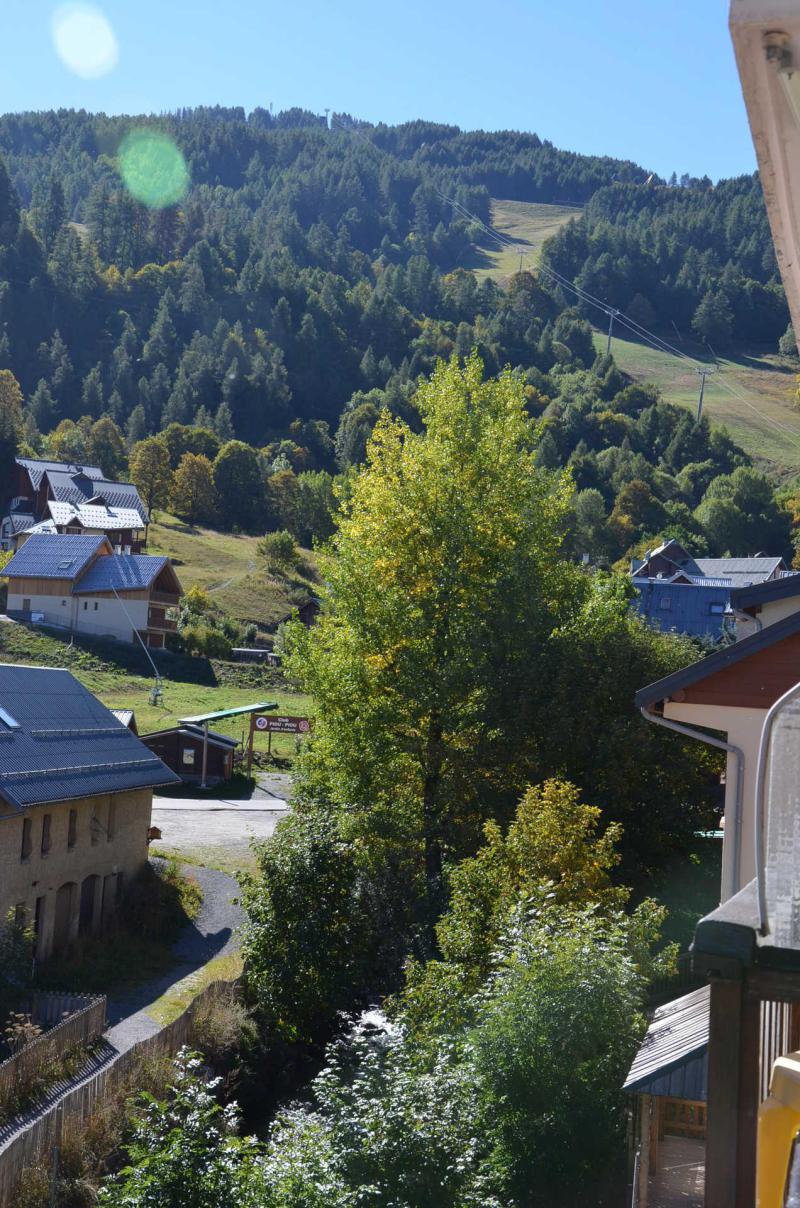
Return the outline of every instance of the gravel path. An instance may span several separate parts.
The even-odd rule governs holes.
[[[162,975],[119,995],[110,996],[108,1002],[108,1021],[110,1026],[104,1038],[119,1051],[125,1051],[135,1043],[156,1033],[160,1026],[148,1013],[148,1009],[170,988],[215,958],[237,950],[238,942],[235,932],[242,919],[242,909],[231,900],[238,895],[238,885],[235,879],[222,872],[207,868],[184,866],[181,871],[196,878],[203,893],[203,902],[197,918],[185,927],[174,946],[175,964]]]
[[[253,839],[260,840],[270,837],[278,823],[287,813],[291,787],[290,777],[283,773],[259,773],[257,787],[247,797],[174,797],[154,796],[152,820],[162,833],[161,843],[166,850],[198,863],[220,864],[228,868],[247,867],[251,860],[250,844]]]
[[[203,902],[197,918],[185,927],[174,946],[175,964],[165,974],[123,994],[108,998],[108,1028],[100,1044],[74,1078],[55,1084],[22,1116],[0,1129],[0,1153],[12,1144],[21,1132],[31,1129],[44,1114],[71,1091],[94,1078],[100,1070],[114,1063],[120,1055],[136,1043],[157,1033],[161,1027],[148,1013],[148,1009],[169,989],[216,957],[237,950],[236,930],[242,920],[242,910],[232,902],[238,891],[237,881],[225,874],[211,869],[184,866],[181,871],[196,877],[203,892]]]

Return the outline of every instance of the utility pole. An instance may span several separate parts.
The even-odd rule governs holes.
[[[608,313],[609,315],[609,321],[606,356],[610,355],[614,318],[621,312],[617,309],[611,308]]]
[[[703,367],[698,367],[696,371],[700,378],[700,389],[697,413],[697,421],[699,424],[702,414],[702,410],[706,377],[714,372],[713,368]]]

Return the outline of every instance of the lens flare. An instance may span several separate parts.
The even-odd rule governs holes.
[[[94,79],[102,77],[112,71],[118,62],[119,48],[114,31],[105,15],[94,5],[81,3],[70,3],[59,7],[52,16],[51,30],[55,48],[63,63],[77,75],[85,79]]]
[[[163,208],[179,201],[185,194],[189,184],[189,173],[183,154],[172,139],[165,133],[145,128],[131,131],[124,139],[119,150],[119,168],[125,184],[132,196],[150,208]]]

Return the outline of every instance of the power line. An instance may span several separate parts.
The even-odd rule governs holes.
[[[610,351],[613,322],[617,321],[656,350],[689,363],[698,374],[704,369],[710,372],[706,366],[651,331],[623,312],[571,282],[551,266],[533,263],[533,267],[538,273],[583,301],[599,309],[609,317],[607,355]],[[448,196],[434,185],[437,195],[463,217],[476,225],[503,248],[518,249],[518,242],[500,233],[473,213],[462,203]],[[719,383],[721,387],[756,414],[761,420],[800,445],[800,433],[765,414],[719,373]],[[348,127],[340,122],[337,128],[353,132],[381,156],[389,154],[369,139],[357,127]],[[519,250],[520,264],[524,258],[530,257],[530,252]],[[701,386],[701,398],[698,408],[698,421],[701,413],[703,391]],[[705,374],[700,381],[704,387]]]

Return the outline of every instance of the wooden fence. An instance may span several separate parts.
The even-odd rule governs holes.
[[[106,1027],[106,996],[85,997],[86,1006],[63,1019],[63,1012],[55,1016],[55,1011],[70,1001],[74,1006],[75,996],[59,995],[47,995],[31,1004],[33,1017],[57,1018],[62,1020],[33,1040],[18,1052],[0,1064],[0,1103],[16,1093],[16,1089],[30,1082],[46,1066],[77,1045],[88,1046],[101,1037]]]
[[[197,1008],[223,993],[229,994],[235,982],[214,982],[205,988],[179,1017],[151,1037],[136,1044],[121,1054],[112,1054],[104,1066],[67,1091],[59,1101],[40,1113],[5,1142],[0,1142],[0,1208],[14,1208],[17,1190],[27,1168],[50,1162],[53,1147],[61,1144],[64,1134],[89,1120],[95,1110],[135,1069],[138,1064],[149,1059],[173,1055],[191,1040],[194,1015]]]

